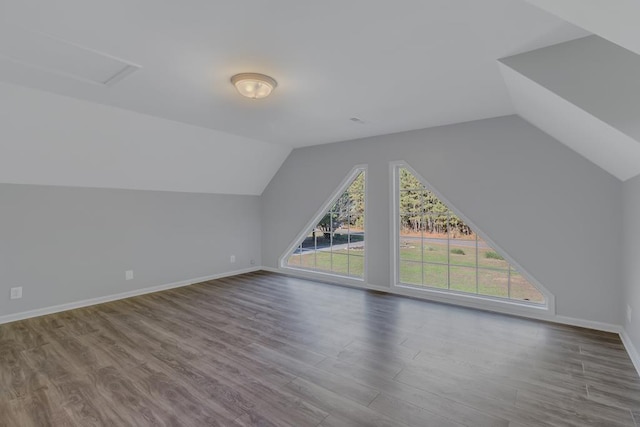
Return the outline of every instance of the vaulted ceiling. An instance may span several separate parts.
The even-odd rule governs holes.
[[[639,7],[635,0],[621,0],[612,8],[597,0],[402,0],[391,2],[362,0],[307,3],[293,0],[215,2],[208,0],[172,2],[116,0],[88,2],[84,0],[6,0],[0,6],[0,105],[1,109],[0,182],[7,182],[249,194],[259,194],[292,148],[332,142],[517,113],[623,181],[640,172],[640,131],[637,74],[640,49]],[[239,97],[228,79],[237,72],[261,72],[272,76],[280,83],[272,96],[258,102]],[[245,173],[229,180],[229,175],[242,162]]]
[[[621,180],[625,180],[640,174],[640,78],[640,55],[597,36],[591,36],[547,47],[500,60],[505,79],[518,114]]]
[[[636,0],[618,0],[611,2],[599,0],[526,0],[531,4],[589,31],[640,55],[640,26],[637,19],[640,15],[640,3]]]
[[[254,0],[234,1],[186,0],[182,1],[132,0],[91,1],[77,0],[7,0],[2,36],[19,50],[28,48],[27,31],[34,31],[140,66],[139,70],[109,88],[89,83],[6,59],[0,61],[0,80],[259,140],[294,147],[324,143],[504,115],[514,112],[495,59],[587,35],[584,31],[521,0],[428,0],[375,1],[367,0],[304,2],[293,0]],[[280,84],[271,98],[258,102],[239,98],[228,79],[238,72],[260,72],[273,76]],[[351,117],[360,118],[365,124],[350,122]]]

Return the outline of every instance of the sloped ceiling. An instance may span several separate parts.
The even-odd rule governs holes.
[[[497,58],[587,35],[583,30],[520,0],[413,0],[379,1],[364,0],[308,2],[297,0],[258,0],[234,1],[190,0],[175,1],[131,0],[88,1],[82,0],[3,0],[0,13],[1,36],[20,49],[25,42],[24,31],[32,31],[139,66],[139,70],[111,87],[85,83],[61,74],[0,58],[0,80],[254,139],[293,147],[306,146],[511,114],[513,109],[495,62]],[[238,72],[262,72],[275,78],[279,84],[272,97],[259,102],[240,98],[228,80]],[[365,124],[349,120],[358,116]]]
[[[590,36],[506,58],[500,60],[501,68],[518,114],[621,180],[626,180],[640,173],[640,78],[640,56],[628,50],[597,36]]]
[[[640,0],[616,0],[612,1],[598,0],[525,0],[530,3],[559,17],[613,42],[640,55],[640,26],[638,22],[640,15]]]
[[[111,107],[4,83],[0,83],[0,183],[34,184],[191,192],[259,195],[290,152],[290,148]]]
[[[331,0],[315,4],[290,0],[226,2],[195,0],[172,2],[114,0],[101,2],[77,0],[7,0],[0,3],[0,182],[248,194],[259,194],[293,148],[517,113],[623,181],[639,173],[638,143],[640,139],[639,80],[640,27],[636,23],[640,10],[637,0],[606,2],[595,0],[407,0],[384,2]],[[256,102],[238,97],[229,81],[231,74],[250,71],[273,75],[280,84],[272,97]],[[52,57],[38,58],[37,52],[53,53],[25,43],[43,36],[75,59],[68,63]],[[113,85],[102,82],[104,76],[120,76],[119,66],[128,74]],[[110,69],[98,69],[87,58],[91,55]],[[68,48],[73,45],[89,56]]]

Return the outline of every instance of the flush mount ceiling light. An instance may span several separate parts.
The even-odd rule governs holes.
[[[240,73],[231,77],[231,82],[242,96],[253,99],[261,99],[270,95],[272,91],[276,88],[277,82],[269,76],[257,73]]]

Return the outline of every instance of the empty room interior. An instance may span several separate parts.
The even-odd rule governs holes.
[[[640,4],[635,0],[398,0],[300,1],[110,0],[3,0],[0,9],[0,426],[281,426],[285,427],[388,426],[413,427],[640,426]]]

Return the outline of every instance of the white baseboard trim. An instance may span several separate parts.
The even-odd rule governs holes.
[[[321,277],[313,273],[309,273],[293,269],[281,269],[262,266],[262,270],[276,273],[284,275],[356,288],[384,292],[434,302],[450,304],[475,309],[545,321],[555,323],[581,327],[595,330],[620,334],[623,330],[621,326],[602,322],[592,321],[552,314],[545,312],[537,312],[537,310],[522,310],[518,305],[512,309],[509,307],[497,307],[494,305],[482,305],[477,303],[460,301],[443,298],[437,299],[430,294],[423,293],[419,290],[401,287],[382,287],[364,283],[355,283],[351,280],[331,277]]]
[[[262,266],[262,270],[288,276],[292,277],[305,279],[330,284],[353,287],[364,289],[374,288],[362,280],[337,275],[328,273],[306,271],[302,269],[288,268],[283,268],[281,269]]]
[[[623,343],[628,353],[635,368],[640,376],[640,355],[637,350],[630,338],[625,329],[622,329],[620,336]]]
[[[187,286],[198,283],[257,271],[263,269],[260,267],[249,268],[185,280],[177,282],[150,287],[99,297],[78,301],[22,312],[0,316],[0,324],[12,322],[74,309],[128,298],[140,295],[152,293],[175,288]]]
[[[281,269],[269,267],[262,267],[261,270],[298,278],[311,280],[355,288],[384,292],[397,295],[406,296],[433,302],[438,302],[463,306],[469,308],[495,312],[538,320],[590,329],[600,331],[618,334],[638,373],[640,376],[640,354],[633,344],[625,329],[620,325],[574,318],[566,316],[544,314],[538,315],[530,313],[521,312],[517,313],[500,310],[494,310],[493,307],[477,307],[472,305],[462,304],[452,301],[441,301],[435,300],[426,295],[421,295],[416,291],[393,288],[388,288],[376,286],[364,283],[353,283],[349,281],[325,277],[319,277],[312,273],[308,273],[295,270]]]
[[[573,326],[618,334],[621,334],[622,330],[622,326],[619,325],[606,323],[581,319],[558,315],[555,315],[552,319],[548,319],[552,322]]]
[[[263,267],[254,267],[201,277],[115,294],[78,301],[17,313],[0,316],[0,324],[8,323],[21,320],[104,303],[195,284],[207,281],[244,274],[261,270],[299,278],[323,282],[323,279],[311,274],[300,274],[276,268],[261,266]],[[622,326],[618,325],[580,319],[557,315],[553,316],[528,316],[524,314],[514,314],[523,317],[528,317],[533,319],[546,321],[619,334],[622,341],[638,373],[640,374],[640,354],[635,347],[627,333]],[[392,288],[387,288],[364,284],[360,284],[336,281],[335,284],[361,289],[378,291],[432,301],[428,298],[412,293],[400,292]],[[326,283],[331,283],[325,279]]]

